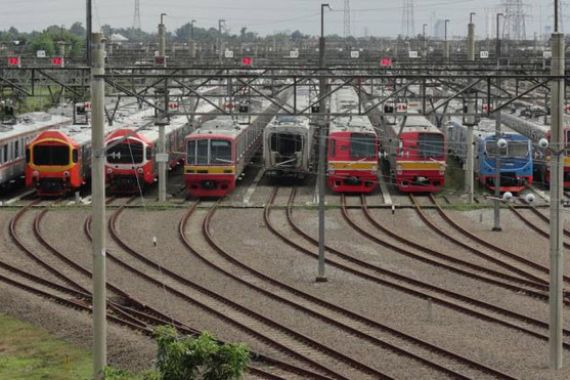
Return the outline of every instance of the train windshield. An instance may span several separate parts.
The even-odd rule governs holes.
[[[36,145],[33,149],[33,161],[35,165],[52,166],[63,166],[69,164],[70,156],[70,151],[68,146],[64,145]]]
[[[231,150],[231,145],[230,141],[224,140],[211,140],[204,139],[200,140],[190,140],[187,144],[187,163],[195,165],[218,165],[232,163]]]
[[[529,153],[529,145],[527,141],[510,141],[508,145],[508,155],[512,157],[527,157]]]
[[[137,141],[126,140],[125,142],[112,146],[112,142],[109,148],[107,148],[107,162],[113,164],[137,164],[143,162],[143,154],[144,150],[143,148],[143,144]]]
[[[211,164],[224,164],[231,163],[231,145],[229,141],[225,140],[211,140]]]
[[[423,159],[430,158],[439,158],[444,156],[444,140],[443,135],[439,134],[431,133],[420,133],[418,140],[418,153]]]
[[[375,145],[376,143],[374,135],[366,134],[355,133],[351,134],[350,149],[350,157],[358,159],[361,158],[375,158]]]
[[[277,152],[282,155],[289,155],[302,150],[302,136],[297,134],[281,133],[272,133],[271,136],[270,147],[271,151]]]

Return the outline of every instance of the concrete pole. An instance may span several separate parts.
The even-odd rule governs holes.
[[[470,16],[470,22],[468,25],[468,61],[472,61],[471,62],[475,61],[475,25],[472,21],[472,18],[475,13],[471,11]]]
[[[316,278],[316,282],[326,282],[327,278],[325,272],[325,203],[326,181],[326,166],[327,140],[328,136],[326,102],[323,96],[326,92],[327,86],[327,80],[322,77],[319,81],[319,95],[320,99],[319,108],[320,116],[319,151],[318,180],[319,205],[318,206],[319,232],[319,245],[318,268],[318,274]],[[328,4],[321,4],[321,36],[319,42],[319,68],[325,69],[325,48],[324,25],[324,10],[326,6],[330,8]],[[324,70],[320,70],[321,75],[325,74]]]
[[[218,22],[218,47],[219,61],[220,65],[222,65],[223,59],[222,38],[222,24],[226,22],[225,21],[224,19],[219,19]]]
[[[446,61],[446,63],[449,59],[450,54],[449,49],[449,44],[447,30],[448,32],[448,24],[450,20],[446,18],[445,22],[444,27],[445,25],[444,32],[444,58]]]
[[[495,181],[494,179],[495,187],[494,194],[496,199],[494,201],[494,225],[491,231],[502,231],[500,223],[500,192],[501,174],[500,170],[501,166],[501,159],[500,154],[496,154],[496,162]],[[495,118],[496,121],[495,126],[495,132],[496,142],[498,142],[500,138],[501,132],[501,111],[497,111]],[[498,80],[498,84],[500,87],[500,80]],[[498,106],[499,102],[497,100],[496,105]],[[499,153],[499,149],[497,149],[497,153]]]
[[[499,67],[499,63],[501,52],[501,43],[499,31],[500,22],[499,21],[500,17],[503,16],[503,13],[497,13],[496,18],[496,54],[497,68]]]
[[[105,208],[105,181],[104,166],[105,162],[104,141],[104,114],[105,94],[104,79],[93,76],[105,74],[104,60],[105,54],[105,44],[101,33],[93,33],[91,46],[93,61],[91,81],[92,121],[92,204],[93,238],[92,248],[93,264],[93,324],[94,338],[93,355],[94,379],[99,380],[104,379],[103,372],[107,362],[106,339],[106,266],[105,256],[106,238],[105,227],[106,223]]]
[[[92,30],[92,0],[86,0],[86,62],[87,66],[91,66],[92,60],[91,54],[92,52],[91,42]]]
[[[465,191],[468,195],[468,203],[473,203],[474,199],[474,145],[473,130],[475,123],[475,104],[473,100],[468,100],[468,107],[467,111],[469,115],[466,119],[469,121],[466,124],[467,128],[466,145],[467,143],[466,161],[465,184]]]
[[[550,319],[549,330],[550,340],[550,366],[553,370],[562,368],[563,362],[563,317],[562,313],[563,309],[562,297],[563,285],[563,227],[561,203],[563,198],[563,173],[564,151],[563,115],[564,87],[564,79],[554,79],[551,84],[551,145],[552,157],[551,161],[550,196],[551,201],[550,206],[550,285],[549,289]],[[564,34],[556,31],[551,36],[552,52],[551,75],[556,76],[564,76],[565,69],[564,48]]]
[[[166,153],[165,144],[165,125],[164,121],[158,122],[159,132],[158,153],[161,154],[157,157],[158,167],[158,202],[166,202],[166,166],[167,162],[164,158],[164,154]],[[164,59],[164,67],[166,67],[166,57],[165,55],[166,45],[165,26],[163,22],[163,17],[167,14],[163,13],[161,15],[161,21],[158,28],[159,38],[159,53]],[[168,108],[168,104],[166,100],[167,92],[168,90],[165,84],[164,94],[165,98],[163,115],[159,115],[164,118]]]

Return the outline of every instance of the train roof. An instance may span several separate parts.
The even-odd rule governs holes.
[[[332,121],[329,128],[329,134],[341,132],[352,132],[369,133],[376,134],[376,131],[369,120],[367,116],[353,116],[349,117],[339,117]]]
[[[230,116],[220,116],[213,119],[207,121],[203,123],[196,129],[190,134],[190,137],[213,134],[226,136],[229,137],[237,137],[243,130],[247,129],[250,124],[240,124],[237,119]]]
[[[419,132],[438,133],[442,133],[439,129],[424,116],[420,115],[408,115],[406,119],[404,128],[401,133]],[[400,122],[388,127],[396,134],[398,134],[401,128],[401,120]]]
[[[21,134],[30,133],[48,127],[55,126],[58,124],[71,122],[71,118],[59,115],[54,115],[44,112],[32,112],[18,116],[15,124],[5,125],[6,124],[0,125],[0,140],[9,139]]]
[[[302,117],[286,115],[279,115],[274,119],[266,126],[266,130],[277,130],[285,128],[290,131],[290,130],[295,128],[303,130],[308,130],[313,126],[311,126],[307,117]]]

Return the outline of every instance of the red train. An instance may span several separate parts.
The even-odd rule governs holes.
[[[447,149],[445,137],[442,132],[438,129],[424,117],[412,115],[407,117],[404,128],[397,124],[387,126],[385,140],[382,145],[384,155],[389,163],[391,177],[399,190],[403,192],[438,192],[442,190],[445,184],[446,156]]]
[[[378,140],[376,132],[367,117],[337,118],[330,126],[329,135],[327,184],[333,192],[370,193],[376,188],[378,183]]]
[[[135,127],[131,128],[121,128],[107,135],[105,142],[107,148],[105,169],[106,173],[106,179],[110,192],[118,194],[131,194],[150,186],[156,181],[158,174],[158,166],[156,160],[156,152],[159,135],[157,127],[154,126],[137,131]],[[165,143],[168,156],[167,168],[172,169],[183,161],[183,154],[178,153],[184,151],[184,138],[190,131],[192,127],[185,116],[171,119],[170,124],[165,127]]]
[[[263,129],[260,123],[250,122],[241,123],[229,117],[219,117],[203,123],[194,131],[186,137],[186,151],[185,180],[188,193],[192,196],[199,197],[222,197],[232,192],[236,185],[236,181],[261,145]]]

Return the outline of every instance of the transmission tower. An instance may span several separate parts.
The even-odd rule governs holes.
[[[407,37],[411,37],[415,36],[415,31],[414,8],[414,0],[403,0],[402,23],[402,35]]]
[[[349,0],[345,0],[344,3],[344,38],[346,38],[350,36],[350,2]]]
[[[135,5],[133,23],[133,29],[135,30],[139,30],[141,29],[141,25],[140,6],[140,0],[135,0]]]
[[[526,34],[525,23],[526,15],[524,11],[524,5],[522,0],[503,0],[503,6],[505,9],[505,18],[503,32],[503,38],[507,38],[515,40],[526,40]]]

